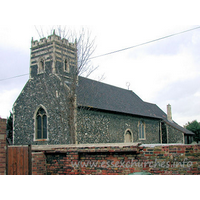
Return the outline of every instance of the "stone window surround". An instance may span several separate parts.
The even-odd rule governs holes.
[[[38,60],[38,65],[37,74],[41,74],[45,73],[45,58],[44,57],[40,57]],[[41,62],[43,62],[43,66],[41,68]],[[42,70],[40,69],[43,68]]]
[[[138,132],[139,136],[138,135],[139,139],[140,140],[146,140],[146,125],[144,121],[139,121],[138,124]],[[144,138],[141,138],[140,135],[141,137],[140,132],[140,126],[142,125],[144,129]]]
[[[49,118],[47,110],[43,105],[39,105],[36,109],[34,115],[34,141],[49,141],[48,126],[48,118]],[[47,139],[37,139],[37,136],[36,138],[37,134],[37,115],[38,111],[40,108],[44,109],[47,117]]]
[[[66,58],[63,59],[63,68],[64,72],[70,73],[68,72],[70,72],[70,62],[69,58],[64,57]],[[66,65],[67,65],[67,66],[66,67]]]
[[[129,132],[131,135],[131,142],[133,142],[133,134],[131,130],[132,129],[126,129],[126,131],[124,133],[124,143],[126,143],[126,134]]]

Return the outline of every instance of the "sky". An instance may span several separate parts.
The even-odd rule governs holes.
[[[8,117],[14,103],[24,86],[28,80],[29,76],[21,76],[29,73],[31,39],[38,40],[39,36],[35,27],[47,37],[50,29],[57,24],[64,26],[68,29],[79,31],[83,28],[90,30],[91,34],[91,38],[95,38],[96,49],[93,56],[96,56],[154,40],[166,36],[200,26],[198,21],[199,17],[198,5],[196,1],[190,1],[189,5],[181,1],[115,1],[80,1],[76,0],[72,1],[65,1],[65,4],[58,0],[52,4],[46,1],[35,1],[31,4],[26,1],[8,1],[2,3],[0,15],[1,19],[0,28],[0,115],[3,119]],[[167,104],[171,104],[173,120],[182,126],[194,120],[200,121],[200,32],[200,28],[192,31],[171,37],[124,51],[97,58],[91,60],[92,64],[100,67],[89,78],[97,80],[103,75],[104,78],[102,82],[133,91],[144,101],[157,104],[165,113]],[[18,78],[8,79],[6,78],[18,76]],[[36,25],[38,24],[51,24],[49,25]]]

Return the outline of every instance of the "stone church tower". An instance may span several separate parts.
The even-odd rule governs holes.
[[[48,38],[43,38],[38,41],[34,41],[32,38],[31,47],[30,70],[29,79],[13,106],[14,124],[14,129],[13,140],[15,145],[26,144],[66,144],[75,143],[75,135],[70,135],[69,131],[70,127],[69,122],[70,117],[69,116],[70,111],[69,104],[69,99],[72,88],[72,83],[75,77],[77,77],[77,43],[70,43],[65,39],[61,39],[54,31],[52,35],[48,36]]]
[[[69,80],[71,75],[76,67],[76,44],[70,43],[65,38],[61,39],[61,37],[56,35],[55,34],[55,30],[53,34],[53,35],[48,36],[48,38],[42,38],[39,42],[32,39],[31,53],[30,70],[30,79],[38,77],[38,75],[45,73],[47,75],[52,74],[56,74],[63,77],[67,78]]]

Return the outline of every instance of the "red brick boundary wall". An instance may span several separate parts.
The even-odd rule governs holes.
[[[46,158],[44,152],[32,152],[32,175],[45,175],[47,174],[46,167]]]
[[[138,152],[139,154],[138,144],[133,144],[129,145],[123,144],[90,144],[86,145],[76,145],[44,146],[32,146],[32,160],[33,164],[32,173],[36,175],[36,174],[59,175],[57,174],[64,175],[74,175],[91,174],[95,175],[96,174],[126,174],[135,170],[133,169],[126,172],[122,169],[107,169],[107,166],[105,169],[100,165],[103,165],[105,161],[115,160],[116,161],[126,157],[126,155],[132,155],[133,158]],[[85,161],[87,165],[88,162],[98,162],[99,166],[82,166],[81,164]]]
[[[77,175],[91,174],[94,175],[98,174],[101,175],[124,175],[136,172],[149,172],[152,174],[186,174],[190,175],[195,174],[200,174],[200,145],[180,145],[176,144],[160,145],[145,145],[141,146],[138,144],[131,143],[127,144],[122,143],[120,144],[100,144],[76,145],[32,146],[32,174],[37,175]]]
[[[139,168],[146,171],[147,170],[153,174],[177,175],[179,174],[184,175],[191,175],[200,174],[200,145],[186,145],[170,144],[172,145],[166,144],[168,145],[148,145],[140,146],[141,151],[139,156],[138,157],[141,165],[142,162],[143,164],[143,168]],[[146,161],[150,164],[144,167]]]
[[[6,119],[0,119],[0,175],[6,175]]]

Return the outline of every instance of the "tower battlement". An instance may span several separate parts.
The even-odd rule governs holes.
[[[30,70],[30,76],[31,78],[35,77],[39,77],[40,75],[45,73],[46,75],[51,74],[58,74],[66,77],[70,77],[69,76],[72,70],[77,68],[77,42],[71,43],[66,39],[59,36],[55,34],[54,30],[53,34],[46,37],[40,39],[39,41],[32,38],[31,45],[31,49]]]
[[[31,48],[33,48],[38,47],[42,45],[49,44],[47,43],[55,42],[61,45],[63,45],[71,47],[76,48],[76,42],[74,43],[69,43],[69,41],[67,39],[63,38],[62,38],[59,36],[55,34],[55,30],[54,33],[46,38],[47,37],[42,38],[38,41],[39,40],[33,40],[33,39],[32,37]]]

